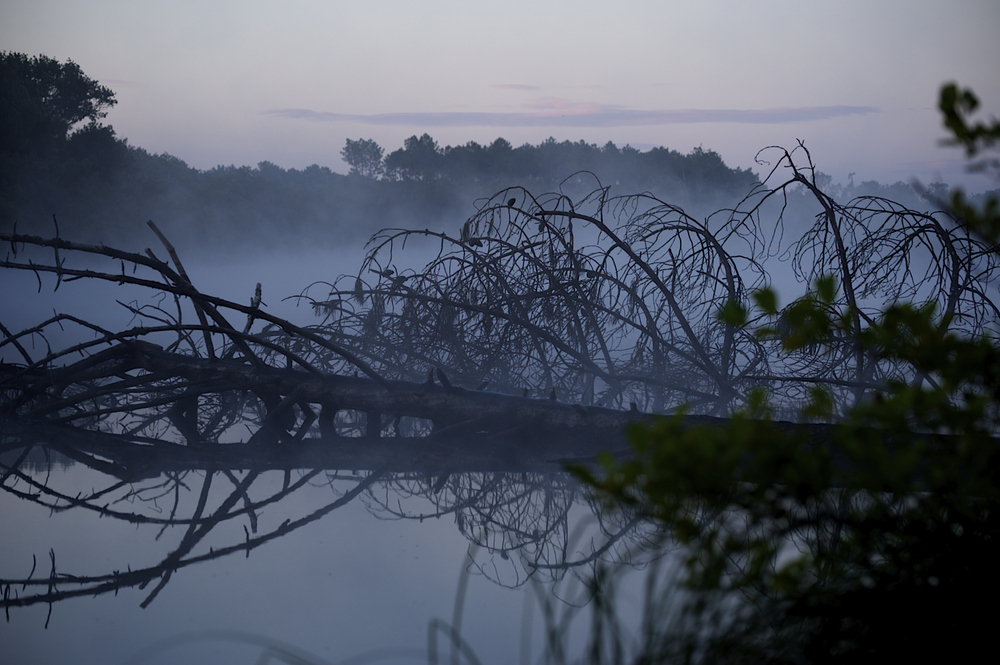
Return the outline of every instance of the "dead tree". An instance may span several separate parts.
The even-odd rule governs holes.
[[[300,326],[267,313],[257,293],[246,306],[202,293],[191,283],[175,250],[151,224],[172,262],[160,261],[150,249],[143,255],[11,233],[0,236],[12,249],[0,267],[54,275],[56,283],[84,279],[143,286],[170,300],[131,308],[139,325],[116,332],[61,314],[19,333],[1,328],[0,352],[19,362],[1,365],[5,429],[22,434],[59,428],[63,439],[91,440],[90,453],[109,458],[109,436],[165,455],[180,446],[186,463],[205,468],[218,453],[212,446],[224,442],[250,444],[254,450],[285,446],[272,460],[291,459],[317,439],[329,441],[431,438],[425,443],[504,442],[509,450],[552,439],[542,458],[552,459],[619,445],[624,424],[647,413],[670,413],[683,408],[692,416],[723,417],[743,406],[750,389],[765,387],[779,414],[792,414],[814,385],[825,386],[844,408],[890,380],[924,380],[910,369],[861,351],[856,338],[887,301],[933,302],[951,330],[970,336],[996,330],[998,310],[984,288],[996,273],[995,255],[943,213],[921,213],[875,197],[839,204],[819,189],[809,155],[801,146],[790,152],[778,149],[771,175],[737,207],[700,221],[649,195],[616,197],[601,186],[583,200],[507,189],[486,202],[455,236],[431,231],[383,231],[372,239],[358,272],[302,293],[321,317]],[[780,337],[763,338],[719,320],[717,312],[729,302],[749,308],[750,291],[771,282],[767,260],[788,253],[794,275],[808,285],[823,273],[836,275],[840,295],[829,307],[852,321],[848,332],[823,356],[808,348],[785,353]],[[46,332],[68,324],[91,330],[97,338],[59,350],[47,347]],[[438,254],[419,270],[403,265],[406,243],[435,241]],[[71,266],[75,254],[107,260],[109,270]],[[27,246],[52,252],[50,261],[41,263],[17,254]],[[235,424],[252,423],[250,438],[232,439]],[[40,356],[28,352],[28,339],[46,344]],[[813,222],[801,218],[804,203],[811,202]]]

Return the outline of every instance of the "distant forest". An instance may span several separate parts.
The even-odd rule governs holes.
[[[649,150],[548,139],[540,144],[515,147],[501,137],[486,147],[475,142],[441,148],[429,134],[407,138],[403,147],[387,154],[371,139],[348,140],[341,154],[351,171],[345,176],[320,165],[287,170],[267,161],[251,166],[221,166],[201,171],[168,154],[153,154],[131,145],[102,120],[116,101],[112,91],[86,76],[75,62],[6,52],[0,54],[0,223],[9,230],[16,221],[18,232],[53,235],[55,214],[61,234],[78,240],[112,242],[125,248],[145,237],[144,222],[151,218],[179,245],[194,237],[200,242],[251,245],[266,237],[269,243],[334,245],[362,240],[384,227],[426,228],[453,231],[476,210],[475,201],[510,186],[523,186],[536,193],[559,190],[575,197],[605,185],[620,195],[647,191],[698,216],[735,204],[760,181],[749,169],[729,168],[716,152],[698,147],[687,155],[662,147]],[[841,188],[841,195],[882,195],[908,204],[915,195],[903,182],[889,186],[868,182]]]

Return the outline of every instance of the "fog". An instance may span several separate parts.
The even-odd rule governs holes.
[[[260,371],[243,384],[125,366],[104,376],[34,381],[48,361],[21,375],[15,365],[5,365],[20,412],[45,432],[11,431],[38,448],[75,452],[78,463],[68,468],[27,465],[16,442],[6,447],[1,515],[13,538],[0,551],[0,576],[29,606],[10,606],[4,646],[21,663],[77,659],[161,663],[203,659],[236,664],[286,651],[311,662],[425,662],[455,646],[449,623],[484,663],[531,662],[543,651],[542,631],[569,616],[562,636],[572,655],[588,640],[589,584],[604,564],[617,572],[623,625],[638,632],[647,568],[668,582],[682,552],[652,522],[598,505],[562,471],[567,452],[584,455],[582,431],[561,428],[573,446],[546,454],[557,411],[614,417],[678,411],[723,418],[745,407],[753,389],[765,386],[780,418],[792,421],[812,385],[828,386],[835,415],[866,399],[886,381],[912,379],[913,369],[890,359],[867,360],[849,352],[860,327],[826,341],[833,353],[783,353],[779,336],[755,337],[752,326],[772,323],[758,312],[747,330],[719,319],[729,301],[751,309],[756,288],[775,287],[782,305],[813,288],[823,274],[837,276],[829,307],[875,316],[885,302],[934,300],[963,335],[996,330],[992,295],[980,287],[996,278],[997,262],[945,215],[931,215],[911,190],[866,183],[833,184],[800,152],[775,151],[775,179],[736,192],[685,180],[687,200],[603,189],[594,174],[577,174],[558,190],[513,186],[476,200],[487,184],[445,186],[436,178],[405,183],[346,178],[392,214],[354,223],[363,205],[343,218],[281,215],[292,201],[307,209],[316,201],[275,183],[302,176],[266,166],[212,175],[233,178],[247,194],[230,213],[213,197],[217,219],[180,206],[157,220],[197,290],[246,308],[261,285],[259,308],[247,311],[219,303],[229,324],[190,334],[205,299],[168,284],[171,268],[143,266],[145,248],[165,261],[169,250],[143,224],[121,229],[65,224],[62,237],[121,246],[138,254],[103,258],[99,247],[54,250],[31,238],[18,237],[5,256],[21,266],[95,271],[85,278],[9,268],[0,273],[0,322],[13,333],[59,314],[71,315],[20,341],[33,361],[78,343],[103,340],[94,348],[53,358],[60,367],[98,351],[128,349],[112,333],[133,329],[137,340],[160,344],[170,363],[200,372]],[[490,406],[515,404],[525,411],[447,419],[456,396]],[[404,386],[391,396],[410,411],[363,407],[377,382]],[[498,440],[518,428],[539,458],[526,465]],[[299,397],[316,375],[329,384],[347,378],[353,391]],[[402,416],[430,423],[432,446],[403,433]],[[283,456],[311,447],[326,464],[281,464]],[[5,363],[30,364],[10,342],[0,350]],[[406,217],[410,194],[427,204],[423,217]],[[695,160],[733,176],[716,158],[700,151]],[[388,219],[404,229],[365,237]],[[184,189],[166,190],[161,200],[183,200]],[[168,329],[149,335],[141,327],[163,324]],[[204,460],[238,450],[244,457]],[[879,197],[902,193],[902,205]]]
[[[829,390],[831,423],[894,381],[917,385],[924,378],[905,362],[858,353],[858,337],[889,302],[934,303],[936,319],[958,336],[1000,335],[996,254],[935,208],[951,194],[940,180],[978,192],[998,183],[969,172],[961,149],[945,148],[937,95],[948,80],[976,90],[987,113],[1000,107],[997,0],[815,3],[522,3],[293,3],[79,3],[9,0],[0,12],[4,51],[77,63],[102,101],[85,117],[66,117],[49,85],[22,85],[4,60],[0,230],[152,254],[173,266],[156,272],[133,258],[3,243],[6,262],[100,272],[83,278],[0,266],[0,524],[1,659],[15,663],[303,663],[542,662],[546,630],[555,628],[574,663],[595,633],[590,595],[604,565],[627,648],[640,643],[643,623],[669,630],[678,616],[677,563],[686,553],[642,514],[600,505],[563,471],[566,461],[593,460],[587,438],[624,445],[624,427],[599,426],[663,413],[722,419],[749,407],[756,390],[766,393],[778,419],[797,424],[816,386]],[[841,325],[792,351],[784,346],[795,323],[787,304],[804,295]],[[145,224],[151,219],[175,247],[195,289],[232,303],[206,325],[204,300],[168,275],[180,266]],[[379,159],[352,163],[341,150],[363,140]],[[754,292],[774,288],[780,312],[763,312]],[[12,340],[10,335],[48,320],[43,330]],[[649,620],[646,590],[663,603]],[[747,316],[719,317],[730,303]],[[418,231],[376,237],[386,227]],[[831,295],[817,285],[832,274]]]
[[[240,303],[248,303],[254,296],[256,283],[261,283],[265,310],[287,319],[307,324],[316,318],[311,308],[300,304],[295,297],[314,282],[333,279],[341,273],[356,269],[357,257],[362,253],[363,243],[343,249],[282,248],[260,252],[252,256],[227,251],[223,248],[201,247],[199,252],[181,245],[182,261],[194,285],[203,292]],[[41,323],[56,312],[75,316],[110,330],[121,330],[138,323],[134,313],[127,308],[153,304],[168,306],[162,295],[142,287],[85,280],[58,283],[54,275],[36,275],[29,271],[5,270],[0,278],[0,322],[13,332]],[[48,337],[54,348],[93,338],[97,335],[68,323],[62,329],[50,327]],[[77,260],[68,265],[78,268],[102,266],[106,270],[111,262]],[[33,255],[38,260],[45,252],[37,252]],[[151,247],[157,239],[150,233]]]

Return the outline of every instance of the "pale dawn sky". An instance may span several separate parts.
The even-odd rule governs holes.
[[[944,134],[935,104],[940,84],[954,79],[977,90],[986,110],[1000,114],[1000,3],[996,0],[764,1],[520,2],[395,1],[169,2],[6,0],[0,9],[0,49],[76,61],[88,75],[115,90],[119,102],[106,119],[134,146],[174,155],[201,169],[221,164],[253,165],[265,159],[287,168],[320,164],[345,173],[339,154],[347,138],[372,138],[390,152],[411,135],[428,132],[443,146],[505,138],[515,145],[553,138],[649,148],[659,144],[685,153],[698,146],[718,151],[729,165],[756,168],[753,155],[764,146],[804,140],[819,168],[843,182],[852,171],[856,180],[955,181],[962,168],[962,153],[937,145]],[[967,185],[995,186],[980,177]]]

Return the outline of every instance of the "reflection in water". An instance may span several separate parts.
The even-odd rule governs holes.
[[[60,313],[17,335],[5,330],[1,349],[20,364],[0,364],[4,392],[0,406],[0,512],[12,538],[0,553],[0,600],[17,639],[5,640],[5,654],[22,663],[63,661],[86,655],[113,663],[168,638],[170,663],[194,643],[173,637],[233,629],[301,646],[331,662],[371,651],[372,646],[427,647],[426,659],[461,646],[487,656],[484,662],[511,662],[554,647],[545,639],[532,646],[526,627],[572,616],[593,590],[585,584],[601,562],[645,562],[658,556],[655,532],[634,516],[600,511],[561,469],[569,458],[580,463],[622,440],[622,426],[641,414],[570,402],[550,389],[542,399],[462,387],[449,365],[414,380],[355,356],[323,328],[296,326],[260,309],[197,293],[170,248],[177,269],[134,254],[123,258],[140,273],[69,268],[59,260],[47,268],[59,280],[88,277],[152,288],[160,295],[149,305],[130,304],[137,325],[121,333]],[[115,251],[56,242],[63,250],[117,257]],[[53,347],[58,331],[73,327],[88,334]],[[249,657],[212,653],[213,662],[248,663]],[[48,464],[56,452],[76,463],[66,470]],[[543,610],[534,621],[524,611],[538,600]],[[574,602],[553,607],[551,593]]]
[[[637,515],[601,509],[600,505],[589,500],[574,479],[563,473],[538,474],[534,473],[460,473],[436,480],[413,478],[400,474],[387,481],[382,489],[366,493],[365,500],[377,516],[420,520],[453,514],[459,532],[487,553],[477,561],[477,568],[487,577],[504,586],[519,586],[536,576],[557,581],[568,571],[587,571],[597,562],[645,562],[640,553],[647,549],[659,554],[663,533]]]
[[[67,469],[42,446],[4,451],[0,468],[6,497],[0,505],[5,515],[17,512],[12,502],[42,507],[63,521],[72,515],[80,522],[118,523],[130,528],[132,543],[109,541],[116,551],[99,556],[76,547],[68,534],[63,545],[39,554],[29,541],[0,558],[0,584],[5,612],[17,614],[35,605],[46,609],[40,623],[59,626],[61,609],[70,598],[104,599],[146,608],[159,604],[165,591],[199,566],[225,558],[231,563],[256,558],[282,540],[328,552],[329,558],[307,574],[305,584],[329,574],[329,569],[352,565],[338,556],[342,541],[370,541],[378,530],[392,528],[386,522],[411,524],[430,533],[429,548],[448,538],[449,560],[454,562],[459,538],[468,543],[467,571],[493,581],[496,591],[487,593],[492,604],[502,587],[529,588],[529,600],[562,592],[575,603],[585,602],[589,590],[575,580],[589,580],[600,563],[646,563],[662,554],[655,546],[661,534],[634,515],[600,509],[566,473],[510,473],[397,471],[263,470],[174,471],[130,482],[77,462]],[[440,651],[452,648],[464,614],[479,611],[471,604],[455,604],[447,614],[419,606],[406,609],[425,625],[435,616],[449,616],[451,621],[431,623],[432,642]],[[398,577],[409,575],[409,565],[389,549],[369,554],[385,568],[375,574],[385,583],[363,591],[381,604],[395,603]],[[196,588],[192,598],[173,596],[164,602],[174,609],[199,602],[212,589]],[[447,605],[458,569],[452,562],[445,573],[451,580],[434,594]],[[570,605],[547,606],[550,616],[575,614]],[[420,642],[399,645],[411,651],[395,651],[393,658],[409,655],[410,662]],[[472,650],[488,639],[466,635]],[[283,568],[261,570],[263,575],[284,576]],[[517,627],[519,608],[505,619]],[[357,588],[344,602],[356,602]],[[338,525],[333,535],[324,523]],[[351,513],[339,522],[334,514]],[[45,455],[57,463],[42,463]],[[77,534],[83,544],[89,534]],[[545,622],[544,611],[535,622]]]
[[[6,453],[14,460],[3,463],[3,489],[10,495],[57,512],[89,512],[103,518],[154,528],[153,539],[163,543],[160,560],[152,565],[129,561],[125,569],[85,575],[58,568],[53,552],[46,563],[35,560],[27,577],[0,579],[5,588],[4,608],[51,604],[73,597],[116,593],[124,587],[149,588],[141,606],[148,606],[181,568],[235,554],[245,555],[271,541],[289,535],[358,499],[376,518],[423,521],[451,517],[460,535],[484,552],[475,565],[490,579],[505,586],[519,587],[535,575],[557,580],[567,571],[589,567],[598,561],[619,562],[655,545],[661,536],[648,522],[622,511],[606,511],[590,501],[571,477],[564,473],[447,473],[439,476],[378,470],[358,473],[318,469],[280,472],[234,471],[170,473],[133,483],[102,475],[92,490],[82,492],[60,484],[75,474],[42,472],[37,461],[29,464],[29,448]],[[325,501],[312,494],[308,505],[295,497],[300,490],[326,487]],[[260,518],[265,513],[286,515],[280,523]]]

